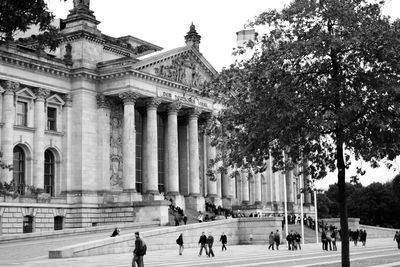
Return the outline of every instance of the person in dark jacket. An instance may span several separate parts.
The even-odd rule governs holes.
[[[279,250],[280,241],[280,237],[279,230],[276,230],[275,234],[274,235],[274,239],[276,246],[277,250]]]
[[[144,246],[145,248],[145,244],[143,241],[139,236],[139,232],[135,232],[135,248],[133,252],[134,256],[132,262],[132,267],[135,267],[135,262],[137,265],[137,267],[144,267],[143,258],[144,254],[145,256],[145,251]]]
[[[271,246],[273,251],[274,249],[274,245],[275,241],[274,238],[274,234],[271,230],[271,232],[268,239],[269,239],[268,242],[269,240],[269,245],[268,250],[270,250]]]
[[[184,249],[183,242],[184,244],[183,239],[183,234],[181,233],[176,241],[176,242],[179,246],[179,255],[182,255],[182,253]]]
[[[223,233],[225,232],[223,232],[220,238],[220,242],[222,243],[222,252],[225,248],[225,252],[227,250],[226,246],[227,242],[227,236]]]
[[[188,218],[187,217],[184,213],[183,217],[183,221],[186,226],[187,223]]]
[[[202,253],[203,247],[206,253],[207,256],[208,254],[207,248],[206,246],[207,242],[207,238],[204,232],[202,232],[202,236],[201,234],[198,244],[199,243],[201,247],[199,252],[199,256],[203,255],[202,254]]]
[[[113,232],[110,237],[114,237],[119,235],[120,233],[120,229],[119,228],[115,228]]]
[[[207,240],[209,250],[208,253],[208,257],[212,256],[213,257],[214,257],[214,253],[212,249],[214,240],[214,238],[211,234],[211,232],[210,232],[208,237]]]

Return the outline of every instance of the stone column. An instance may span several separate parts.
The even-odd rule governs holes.
[[[72,124],[71,126],[72,99],[72,95],[67,93],[64,97],[65,104],[63,110],[64,119],[63,126],[63,130],[64,134],[63,139],[63,162],[64,160],[63,167],[63,179],[61,179],[61,192],[66,191],[71,191],[71,185],[72,181],[71,177],[72,169],[71,159],[72,155],[71,150],[71,137],[72,135],[71,130]]]
[[[242,194],[242,204],[249,204],[250,199],[249,198],[249,186],[248,171],[244,170],[241,170],[241,176]]]
[[[131,192],[136,192],[136,141],[135,118],[135,103],[138,97],[137,93],[129,92],[124,92],[118,96],[123,100],[124,106],[123,133],[123,141],[122,139],[123,147],[123,185],[124,191]]]
[[[33,185],[37,188],[44,188],[44,142],[45,128],[47,120],[46,118],[45,103],[45,98],[49,95],[50,91],[42,88],[38,88],[36,91],[35,110],[35,126],[36,130],[34,136],[34,166]]]
[[[309,190],[309,186],[307,182],[308,180],[309,182],[310,176],[307,176],[303,174],[302,173],[303,177],[303,184],[304,182],[303,188],[306,190],[304,194],[304,202],[305,206],[310,206],[311,204],[311,192]]]
[[[199,154],[198,131],[198,118],[201,113],[201,111],[195,108],[190,111],[189,118],[189,180],[190,184],[189,188],[189,192],[190,196],[200,196],[199,170]]]
[[[98,190],[110,190],[110,101],[102,94],[98,94],[97,97],[98,119],[98,175],[99,179],[98,186]]]
[[[158,132],[157,123],[157,108],[161,101],[155,98],[151,98],[146,101],[147,114],[146,131],[145,137],[146,136],[144,152],[145,152],[144,159],[144,191],[146,194],[159,195],[158,186],[158,149],[157,130]]]
[[[13,148],[14,130],[15,116],[14,97],[15,93],[19,88],[19,83],[9,81],[5,81],[2,85],[5,91],[3,98],[3,105],[2,116],[3,120],[2,135],[2,139],[1,141],[3,157],[2,158],[4,164],[9,165],[13,164]],[[13,178],[13,172],[7,168],[1,170],[2,176],[0,180],[9,183]]]
[[[207,179],[207,184],[208,192],[207,197],[213,198],[217,197],[217,181],[218,179],[216,171],[216,163],[214,162],[216,157],[216,148],[212,146],[211,145],[211,137],[207,136],[206,141],[207,139],[207,159],[208,163],[207,166],[207,170],[213,171],[214,175],[214,180],[209,179],[206,175]]]
[[[255,173],[254,177],[255,179],[255,204],[262,204],[262,189],[261,174],[259,173]]]
[[[290,210],[293,208],[294,202],[294,198],[293,177],[293,171],[287,171],[286,174],[286,182],[287,196],[288,210]]]
[[[167,135],[167,147],[168,159],[167,157],[168,165],[168,195],[179,195],[179,164],[178,141],[178,128],[177,115],[178,111],[181,107],[181,102],[176,102],[169,104],[168,109]]]

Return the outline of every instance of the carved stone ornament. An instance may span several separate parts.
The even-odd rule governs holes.
[[[64,61],[67,66],[71,66],[73,65],[72,56],[72,47],[70,43],[69,43],[65,46],[65,50]]]
[[[72,94],[66,94],[63,96],[63,100],[65,101],[65,106],[68,107],[72,107],[72,103],[73,99]]]
[[[178,112],[179,110],[180,108],[181,110],[182,104],[180,101],[176,101],[174,102],[173,102],[169,104],[168,105],[168,112]]]
[[[96,97],[97,102],[97,106],[99,109],[102,108],[110,108],[110,102],[107,98],[107,97],[102,94],[98,94]]]
[[[156,75],[178,82],[189,86],[198,87],[202,87],[205,82],[199,71],[199,64],[194,61],[194,60],[190,58],[189,54],[183,54],[172,60],[171,65],[162,65],[154,69]]]
[[[198,108],[192,108],[191,110],[190,108],[189,114],[189,118],[195,118],[197,119],[200,115],[202,112],[202,110]]]
[[[44,101],[49,94],[50,94],[50,90],[48,90],[43,88],[39,88],[37,89],[36,90],[36,101]]]
[[[8,93],[12,93],[12,94],[19,90],[20,86],[21,85],[17,82],[10,81],[6,81],[2,83],[2,86],[5,91],[6,95]]]
[[[84,6],[88,8],[90,7],[90,0],[75,0],[73,1],[74,5],[74,8],[77,8],[79,6]]]
[[[119,97],[124,101],[122,102],[126,105],[134,105],[136,101],[139,97],[137,93],[131,92],[125,92],[120,94],[119,93]]]
[[[112,190],[122,190],[123,186],[123,155],[122,151],[123,127],[123,110],[121,105],[111,105],[110,116],[110,185]]]
[[[157,98],[150,98],[146,100],[146,107],[149,109],[155,109],[161,104],[161,100]]]

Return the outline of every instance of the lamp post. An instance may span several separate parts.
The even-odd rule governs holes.
[[[316,240],[317,245],[318,243],[318,220],[317,203],[317,191],[315,187],[314,188],[314,201],[315,217],[315,228]]]

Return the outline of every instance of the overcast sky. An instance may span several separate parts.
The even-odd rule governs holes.
[[[184,37],[193,21],[197,31],[202,37],[200,51],[218,72],[225,66],[229,66],[234,60],[232,56],[232,50],[236,45],[236,32],[243,29],[246,22],[262,12],[272,8],[280,9],[291,1],[287,0],[205,0],[111,0],[91,0],[90,7],[96,17],[101,23],[98,28],[105,34],[115,37],[130,35],[158,45],[167,50],[185,45]],[[385,167],[375,170],[368,170],[366,175],[359,180],[365,185],[375,181],[383,182],[392,179],[397,170],[387,171]],[[47,0],[49,8],[58,18],[65,18],[73,5],[72,0],[66,2],[59,0]],[[383,12],[393,18],[400,18],[400,0],[389,0]],[[332,174],[318,184],[319,187],[327,188],[329,184],[336,182],[336,174]],[[361,164],[357,164],[345,175],[348,177],[355,173],[355,166]],[[363,166],[369,165],[364,162]]]

